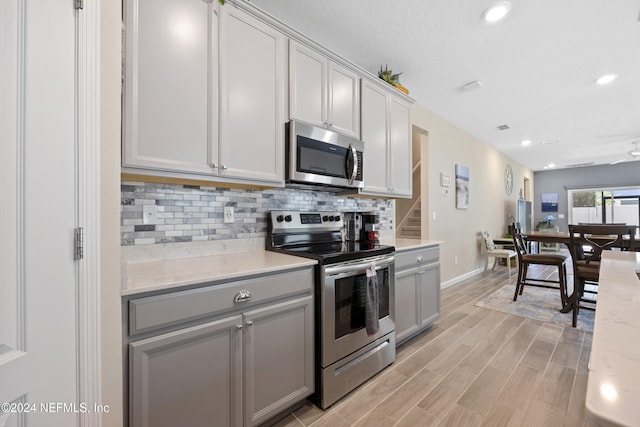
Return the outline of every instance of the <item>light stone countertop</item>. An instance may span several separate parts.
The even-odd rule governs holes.
[[[407,238],[381,238],[381,244],[393,245],[396,249],[397,252],[399,252],[426,247],[437,246],[443,243],[442,241],[430,240],[415,239]]]
[[[136,247],[123,247],[121,270],[122,276],[122,288],[121,292],[123,296],[152,291],[168,289],[213,281],[236,279],[256,274],[277,272],[316,264],[315,260],[263,250],[264,238],[258,239],[241,239],[230,241],[166,244],[162,245],[143,245]],[[440,245],[441,241],[385,237],[380,243],[395,246],[397,252],[414,249]]]
[[[589,362],[587,391],[585,406],[588,417],[596,421],[600,425],[640,426],[640,280],[636,274],[640,269],[640,252],[604,251],[601,265],[598,298],[595,316],[593,339]]]
[[[267,251],[245,243],[243,248],[233,251],[227,246],[203,249],[202,245],[191,246],[187,244],[168,245],[164,248],[129,249],[122,260],[122,296],[151,291],[177,288],[184,286],[215,281],[235,279],[257,274],[284,271],[291,269],[315,265],[315,260]],[[216,252],[225,249],[225,253]],[[140,251],[147,252],[141,256]]]

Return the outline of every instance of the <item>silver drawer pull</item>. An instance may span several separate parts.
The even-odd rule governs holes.
[[[248,301],[251,299],[251,295],[249,291],[247,290],[242,290],[238,292],[234,298],[234,303],[239,303]]]
[[[252,326],[253,325],[253,321],[250,321],[250,320],[246,322],[247,327],[248,326]]]
[[[241,330],[243,327],[243,325],[236,325],[236,329]]]
[[[422,262],[424,261],[424,257],[422,256],[418,256],[416,260],[418,262]]]

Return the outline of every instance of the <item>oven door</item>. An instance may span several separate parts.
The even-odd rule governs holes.
[[[321,281],[323,285],[321,292],[321,332],[322,336],[321,365],[324,368],[356,351],[379,338],[395,330],[394,320],[395,290],[394,276],[395,272],[393,254],[387,256],[363,259],[347,263],[327,265],[322,268]],[[367,277],[366,271],[374,261],[378,280],[379,318],[379,329],[375,335],[368,335],[365,326],[365,309]]]

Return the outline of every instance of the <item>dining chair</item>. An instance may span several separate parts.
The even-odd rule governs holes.
[[[485,257],[485,266],[484,270],[486,273],[488,266],[489,258],[494,258],[492,270],[494,270],[497,264],[499,259],[505,259],[508,269],[509,278],[511,278],[511,259],[515,259],[517,255],[515,251],[507,249],[497,248],[492,239],[490,235],[486,230],[481,232],[483,240],[482,252]]]
[[[567,282],[566,263],[567,257],[562,254],[535,254],[529,253],[520,230],[514,223],[509,226],[509,231],[513,238],[514,246],[518,259],[518,278],[516,284],[513,301],[516,301],[518,296],[523,294],[524,286],[530,286],[554,289],[558,289],[560,293],[560,299],[562,307],[560,311],[567,312],[571,309],[571,301],[567,294]],[[535,278],[528,276],[529,267],[533,265],[551,266],[557,268],[558,276],[558,280]]]
[[[574,328],[577,323],[577,318],[580,308],[594,310],[597,298],[597,292],[602,251],[615,249],[622,250],[634,250],[636,246],[635,241],[635,226],[615,224],[601,224],[577,225],[569,224],[570,241],[569,248],[572,259],[574,283],[574,291],[572,295],[572,324]]]

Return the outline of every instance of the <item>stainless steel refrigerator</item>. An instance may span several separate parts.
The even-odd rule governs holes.
[[[519,198],[517,205],[517,222],[519,222],[524,233],[530,232],[532,229],[531,225],[532,223],[532,202],[520,199]]]

